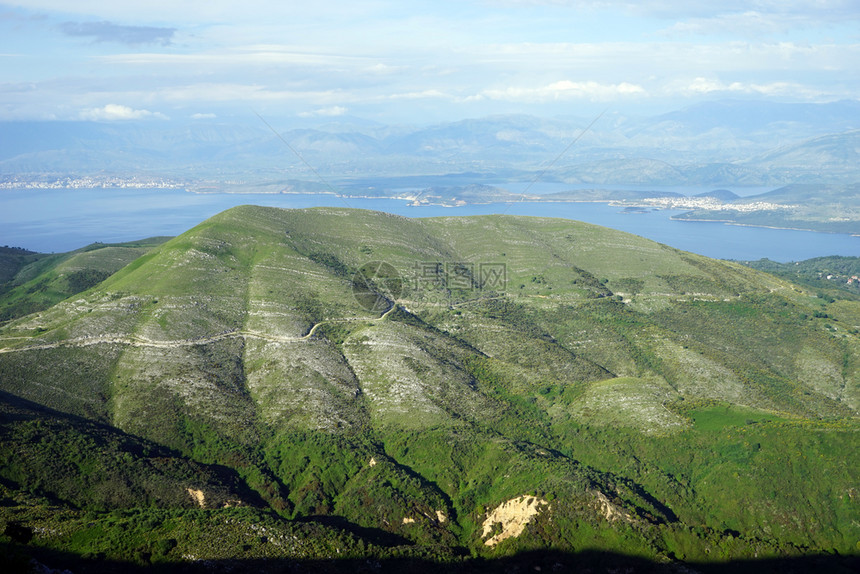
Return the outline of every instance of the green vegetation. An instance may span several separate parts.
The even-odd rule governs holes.
[[[860,300],[860,281],[853,277],[860,277],[860,257],[831,256],[816,258],[798,262],[780,263],[765,259],[754,261],[746,261],[741,263],[752,268],[768,272],[805,286],[818,290],[819,299],[832,303],[834,298],[829,293],[835,289],[855,295],[851,300]],[[845,297],[844,292],[841,297]]]
[[[69,253],[52,255],[35,253],[20,249],[4,247],[0,250],[0,322],[46,309],[64,299],[93,287],[127,264],[168,239],[157,237],[134,242],[110,244],[96,243]]]
[[[842,290],[824,292],[734,263],[711,260],[608,229],[569,221],[505,216],[417,219],[343,209],[281,210],[246,206],[229,210],[154,248],[80,293],[44,310],[9,321],[0,328],[0,480],[9,556],[36,556],[50,566],[85,560],[186,567],[194,560],[331,560],[348,569],[359,559],[476,569],[550,550],[559,564],[576,557],[598,569],[627,565],[659,571],[680,561],[700,570],[723,561],[858,554],[860,537],[855,470],[860,467],[860,301]],[[399,273],[399,295],[391,308],[375,309],[354,296],[353,275],[369,261],[385,261]],[[71,281],[80,287],[101,278],[93,264]],[[361,293],[381,287],[382,279],[361,276]],[[13,288],[0,297],[0,305],[12,305],[19,295]],[[56,263],[30,274],[57,273]]]
[[[687,410],[685,414],[693,421],[695,428],[702,430],[721,430],[727,427],[749,425],[767,421],[776,421],[785,420],[774,414],[754,409],[728,405],[708,405],[700,408]]]
[[[21,268],[39,258],[40,254],[18,247],[0,246],[0,284],[6,283],[15,277]]]

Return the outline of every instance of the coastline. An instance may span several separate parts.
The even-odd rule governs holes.
[[[702,222],[709,223],[723,223],[721,224],[743,227],[770,229],[778,230],[799,231],[803,231],[815,233],[820,233],[832,235],[847,235],[853,237],[860,237],[860,232],[848,232],[830,231],[805,227],[792,227],[747,223],[743,223],[728,219],[714,219],[692,218],[679,217],[675,216],[670,216],[670,220],[677,221]]]

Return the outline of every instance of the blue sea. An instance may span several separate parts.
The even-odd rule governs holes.
[[[422,217],[500,213],[564,218],[592,223],[636,234],[674,247],[712,257],[739,260],[769,259],[784,262],[829,255],[860,256],[860,237],[791,230],[748,227],[707,222],[674,221],[671,216],[680,212],[667,210],[631,212],[603,203],[537,203],[523,202],[455,207],[426,206],[414,207],[401,200],[344,198],[333,195],[249,194],[197,194],[175,189],[28,189],[0,190],[0,245],[16,246],[43,252],[62,252],[72,250],[96,241],[109,242],[127,241],[160,235],[177,235],[216,213],[237,205],[252,204],[290,208],[333,206],[378,210],[410,217]]]

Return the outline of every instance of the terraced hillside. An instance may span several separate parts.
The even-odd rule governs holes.
[[[770,274],[676,250],[629,234],[566,220],[497,216],[408,219],[381,213],[342,209],[285,210],[246,206],[231,209],[154,248],[102,282],[47,309],[9,322],[0,329],[0,387],[4,408],[0,477],[8,490],[2,514],[9,521],[65,534],[36,536],[38,547],[123,560],[178,562],[194,558],[326,557],[339,547],[352,556],[420,556],[462,565],[469,555],[504,556],[528,549],[556,549],[575,562],[578,550],[595,549],[664,563],[860,552],[856,482],[860,396],[860,305],[854,301],[824,298]],[[170,544],[137,531],[110,546],[98,541],[91,528],[111,529],[110,509],[144,507],[155,531],[182,522],[176,492],[187,506],[236,507],[194,511],[235,521],[226,545],[203,545],[187,519]],[[318,524],[324,542],[273,550],[248,533],[265,521],[302,539],[295,521]],[[65,518],[39,514],[46,500],[70,509]],[[110,454],[77,456],[74,440]],[[98,456],[124,461],[105,472]],[[173,472],[162,471],[152,458],[169,458]],[[65,435],[42,432],[46,425],[60,425]],[[95,512],[89,523],[74,512]]]

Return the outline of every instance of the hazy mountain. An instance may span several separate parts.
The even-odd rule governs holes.
[[[680,110],[657,116],[650,121],[659,125],[669,121],[691,133],[706,133],[710,130],[723,129],[740,134],[773,134],[793,133],[795,137],[807,138],[811,136],[860,128],[860,101],[846,100],[822,104],[808,104],[784,103],[743,100],[723,100],[694,105]]]
[[[410,155],[448,157],[454,154],[461,155],[465,158],[488,159],[506,157],[530,158],[537,154],[544,158],[553,153],[559,154],[558,143],[576,136],[577,125],[572,122],[545,120],[529,116],[495,116],[432,126],[415,130],[408,134],[388,139],[386,146],[389,153]]]
[[[746,197],[740,200],[741,203],[753,203],[759,201],[768,201],[781,204],[801,203],[807,205],[850,204],[851,200],[860,197],[860,184],[843,185],[796,184],[760,194]]]
[[[646,118],[624,117],[610,112],[599,118],[539,118],[522,115],[492,116],[426,126],[384,126],[350,117],[338,122],[314,123],[308,119],[262,121],[250,114],[245,120],[184,122],[163,120],[104,123],[92,122],[9,122],[1,123],[0,168],[6,177],[18,174],[156,174],[190,181],[194,179],[260,181],[282,178],[316,178],[316,171],[329,177],[452,173],[466,171],[489,173],[514,169],[549,180],[607,184],[702,185],[774,185],[808,181],[849,182],[858,178],[856,151],[858,102],[847,101],[824,104],[768,104],[752,101],[720,101]]]
[[[776,149],[752,159],[749,164],[771,172],[783,172],[786,178],[792,178],[798,183],[827,183],[844,181],[847,173],[854,177],[853,171],[860,162],[860,129],[847,132],[822,136]]]
[[[349,209],[284,210],[246,206],[227,211],[148,251],[97,285],[45,310],[0,326],[0,384],[4,406],[1,518],[16,525],[6,535],[30,531],[29,547],[139,562],[180,562],[199,559],[422,558],[469,565],[469,556],[495,557],[551,547],[561,567],[615,564],[637,570],[687,567],[718,560],[852,553],[860,531],[853,497],[858,461],[857,416],[860,409],[860,303],[837,295],[824,297],[775,276],[677,250],[629,234],[566,220],[507,216],[413,219]],[[156,458],[173,471],[128,471],[154,468]],[[49,501],[65,510],[47,513]]]
[[[732,202],[740,197],[735,193],[729,190],[720,189],[701,193],[695,195],[695,197],[712,198],[716,199],[723,202]]]

